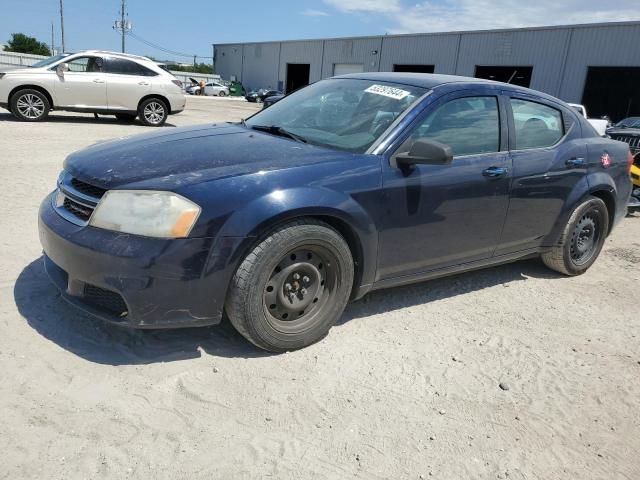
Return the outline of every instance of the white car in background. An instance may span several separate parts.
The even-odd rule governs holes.
[[[229,96],[229,89],[228,87],[216,82],[210,82],[205,85],[204,92],[205,96]]]
[[[183,111],[186,103],[181,82],[154,62],[145,57],[105,51],[90,50],[72,54],[63,54],[46,59],[27,68],[0,70],[0,107],[9,109],[19,120],[32,122],[44,120],[51,110],[61,110],[115,115],[121,121],[133,121],[137,116],[146,126],[160,126],[164,124],[168,116]]]
[[[569,103],[567,104],[570,106],[585,118],[594,128],[600,136],[606,136],[606,129],[610,126],[610,122],[605,119],[599,119],[589,118],[587,112],[585,105]]]

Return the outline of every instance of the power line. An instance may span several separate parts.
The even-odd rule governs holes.
[[[174,56],[183,57],[193,58],[195,55],[198,58],[204,59],[213,60],[213,57],[209,56],[202,56],[175,51],[161,46],[155,43],[145,39],[136,34],[131,31],[127,32],[131,37],[148,46]]]

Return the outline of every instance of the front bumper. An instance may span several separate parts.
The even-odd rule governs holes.
[[[158,239],[126,234],[85,226],[78,226],[62,218],[52,207],[52,194],[43,201],[39,215],[39,233],[45,256],[45,265],[48,275],[66,300],[85,311],[106,321],[135,328],[168,328],[210,325],[220,322],[226,291],[226,281],[206,271],[214,242],[213,238]]]

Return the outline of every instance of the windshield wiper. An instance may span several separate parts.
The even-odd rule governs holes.
[[[301,143],[309,143],[305,138],[291,132],[282,127],[277,126],[273,125],[272,126],[258,125],[254,125],[250,127],[255,130],[264,131],[276,135],[287,137]]]

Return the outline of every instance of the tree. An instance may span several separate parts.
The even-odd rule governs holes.
[[[27,36],[27,35],[20,33],[13,33],[11,38],[4,49],[5,51],[47,56],[51,55],[50,50],[46,44],[37,40],[36,38]]]

